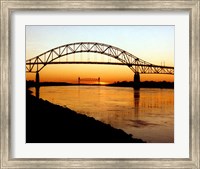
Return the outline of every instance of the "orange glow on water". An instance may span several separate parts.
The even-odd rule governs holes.
[[[137,138],[140,138],[148,142],[159,143],[174,142],[174,89],[150,89],[145,88],[138,90],[133,90],[132,88],[114,87],[107,87],[103,86],[99,87],[95,86],[61,86],[53,87],[49,86],[47,87],[40,87],[40,97],[44,99],[54,103],[62,106],[66,106],[71,109],[79,113],[85,114],[96,119],[108,124],[116,128],[121,129]],[[35,88],[32,88],[33,94],[35,94]]]

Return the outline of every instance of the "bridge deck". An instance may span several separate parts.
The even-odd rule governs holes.
[[[150,67],[154,67],[165,68],[174,69],[174,67],[168,66],[152,65],[136,64],[131,64],[116,62],[99,62],[83,61],[61,61],[63,62],[55,61],[51,61],[53,62],[45,63],[39,62],[36,64],[43,64],[41,65],[52,64],[102,64],[115,65],[130,66],[139,66]],[[31,63],[27,62],[26,65],[31,65],[34,63]]]

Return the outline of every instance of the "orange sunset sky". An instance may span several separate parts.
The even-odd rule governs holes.
[[[169,66],[174,66],[174,26],[26,26],[26,59],[29,59],[39,55],[53,48],[63,45],[76,42],[97,42],[112,45],[127,51],[141,59],[153,64]],[[44,67],[40,72],[40,82],[64,82],[77,83],[78,77],[85,78],[96,78],[100,77],[102,82],[109,83],[117,81],[132,81],[134,73],[127,66],[107,65],[89,65],[63,64],[55,65],[51,64]],[[140,74],[141,81],[174,81],[174,75],[145,74]],[[91,61],[101,58],[101,61],[109,61],[110,57],[92,53],[83,53],[79,54],[74,54],[68,55],[69,60],[79,57],[87,59]],[[35,80],[35,73],[26,73],[26,80]]]

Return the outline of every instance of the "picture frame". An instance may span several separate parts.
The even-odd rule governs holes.
[[[95,0],[91,1],[66,1],[68,0],[60,1],[43,1],[29,0],[31,1],[19,0],[12,1],[6,0],[0,0],[1,4],[1,55],[0,60],[1,70],[0,68],[1,80],[0,84],[1,102],[1,157],[0,166],[2,169],[11,168],[183,168],[200,169],[200,133],[200,113],[199,109],[200,95],[199,96],[200,76],[199,74],[200,70],[200,58],[199,54],[200,38],[199,34],[200,32],[199,26],[200,18],[200,0],[177,1],[171,0],[167,1],[163,0],[153,1],[122,1],[112,0],[108,1],[104,0],[100,1]],[[190,144],[190,158],[139,158],[135,159],[131,158],[126,159],[106,158],[97,159],[95,158],[91,159],[85,158],[47,158],[11,158],[10,154],[12,145],[10,140],[11,132],[11,105],[12,95],[11,91],[12,77],[12,68],[10,63],[12,62],[11,51],[11,47],[12,37],[10,36],[11,28],[10,23],[11,13],[14,11],[33,10],[36,9],[41,11],[46,10],[76,10],[80,11],[85,10],[111,10],[136,10],[147,11],[151,10],[174,11],[189,11],[190,15],[190,35],[189,40],[190,44],[189,49],[190,49],[189,78],[190,87],[189,96],[189,104],[190,114],[189,118],[190,126],[189,130]]]

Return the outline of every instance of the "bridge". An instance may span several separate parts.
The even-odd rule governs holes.
[[[140,81],[140,74],[168,74],[173,75],[174,73],[174,67],[170,66],[168,66],[156,65],[143,60],[128,52],[124,50],[114,46],[102,43],[92,42],[76,42],[78,43],[73,43],[60,46],[49,50],[33,58],[26,60],[26,72],[35,73],[36,73],[36,84],[39,84],[39,72],[46,66],[50,64],[99,64],[120,65],[127,66],[133,71],[134,75],[134,83],[137,85]],[[68,60],[68,56],[72,54],[76,54],[79,53],[95,53],[103,55],[105,55],[112,58],[118,62],[108,61],[91,61],[87,60],[87,61],[80,60],[72,61]]]

